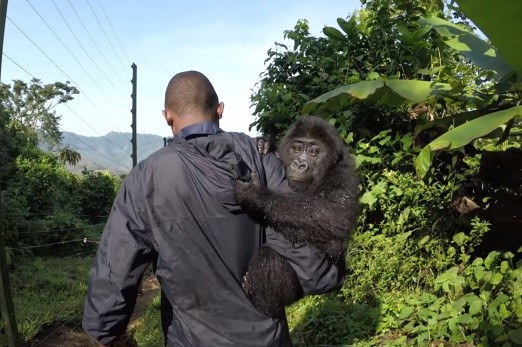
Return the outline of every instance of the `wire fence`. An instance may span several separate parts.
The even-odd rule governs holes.
[[[86,291],[88,274],[99,240],[91,237],[76,237],[71,239],[41,244],[31,244],[9,249],[16,255],[10,257],[10,268],[7,268],[11,278],[10,291],[14,305],[14,310],[20,333],[15,332],[18,336],[18,343],[28,338],[28,328],[40,332],[31,338],[29,342],[24,342],[23,346],[55,346],[55,340],[59,340],[64,331],[78,331],[81,322],[83,295],[73,300],[79,303],[73,308],[66,304],[66,309],[57,315],[51,317],[52,324],[45,324],[39,321],[46,313],[35,312],[27,308],[34,300],[44,302],[50,298],[58,298],[62,296],[73,295],[78,291]],[[33,283],[24,283],[24,278],[33,268],[25,264],[39,264],[38,270],[44,272],[49,271],[50,275],[46,274],[34,274],[38,279]],[[17,252],[38,250],[43,248],[49,249],[49,255],[44,257],[26,256],[17,256]],[[102,223],[78,227],[65,228],[57,231],[67,231],[84,230],[90,228],[99,228],[105,224]],[[0,345],[3,345],[2,340],[7,341],[6,327],[0,325]],[[35,231],[20,232],[20,234],[51,233],[58,230],[37,230]],[[62,266],[67,267],[73,274],[66,271],[60,272]],[[66,293],[71,287],[78,288],[70,294]],[[35,287],[35,283],[42,285],[33,289],[26,289]],[[52,305],[61,305],[59,301]],[[57,269],[49,269],[56,265]],[[67,252],[63,252],[65,245]],[[22,346],[21,343],[14,346]]]

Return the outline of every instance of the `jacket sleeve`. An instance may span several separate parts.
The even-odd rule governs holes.
[[[334,263],[315,247],[302,244],[294,244],[290,242],[281,234],[271,228],[267,228],[266,235],[266,245],[270,247],[287,259],[297,275],[300,283],[305,294],[322,294],[337,289],[342,285],[344,277],[344,267]],[[285,172],[282,163],[275,154],[271,153],[262,157],[267,181],[267,187],[271,190],[278,192],[290,192],[291,190],[285,176]]]
[[[136,302],[139,284],[147,265],[153,260],[154,252],[150,240],[150,233],[146,219],[145,207],[141,191],[138,170],[132,170],[123,183],[115,200],[101,239],[89,277],[87,293],[84,305],[84,311],[82,325],[87,334],[100,343],[107,345],[119,336],[124,335]]]

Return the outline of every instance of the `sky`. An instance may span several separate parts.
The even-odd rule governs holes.
[[[266,66],[267,51],[277,42],[284,42],[284,31],[292,29],[299,19],[307,19],[313,36],[322,36],[323,26],[337,26],[337,17],[345,18],[362,6],[358,0],[327,0],[323,1],[295,0],[277,1],[273,0],[255,1],[225,0],[221,1],[137,0],[11,0],[8,4],[2,61],[1,82],[11,84],[15,78],[28,82],[35,77],[46,83],[69,81],[81,91],[74,100],[56,107],[56,113],[61,116],[61,129],[87,136],[100,136],[112,131],[131,132],[132,63],[137,66],[137,133],[171,136],[171,132],[161,114],[166,86],[171,77],[179,71],[197,70],[205,74],[213,84],[221,101],[225,102],[225,110],[220,125],[223,130],[257,134],[255,129],[249,130],[249,124],[255,120],[249,98]]]

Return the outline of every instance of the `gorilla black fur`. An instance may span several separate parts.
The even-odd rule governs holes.
[[[310,116],[299,119],[283,138],[279,147],[279,154],[284,166],[293,192],[281,194],[270,191],[254,176],[251,182],[237,184],[236,195],[241,206],[250,216],[262,221],[282,234],[290,241],[314,246],[326,254],[328,258],[335,262],[344,262],[344,246],[355,226],[359,210],[358,206],[359,190],[355,164],[344,143],[333,126],[321,118]],[[283,257],[269,247],[263,246],[260,252],[253,256],[244,278],[243,287],[255,307],[261,312],[274,318],[284,318],[284,306],[295,302],[304,295],[295,272]]]

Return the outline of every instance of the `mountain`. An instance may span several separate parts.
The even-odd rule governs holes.
[[[132,150],[131,137],[131,133],[111,132],[104,136],[92,137],[80,135],[70,132],[63,132],[63,136],[62,145],[68,145],[78,151],[81,155],[81,161],[75,166],[67,166],[68,169],[74,172],[81,172],[84,167],[93,170],[106,170],[116,175],[127,174],[132,167],[132,160],[131,156]],[[137,134],[137,150],[138,154],[137,158],[138,162],[146,158],[152,153],[164,146],[164,138],[157,135],[143,134]]]

